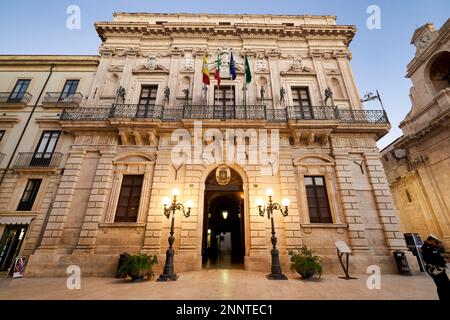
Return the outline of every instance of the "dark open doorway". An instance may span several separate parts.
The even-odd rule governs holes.
[[[203,233],[202,255],[204,268],[218,268],[222,269],[237,268],[243,268],[245,249],[244,222],[244,201],[242,179],[234,170],[231,170],[231,178],[228,184],[222,185],[218,184],[215,177],[215,170],[207,178],[205,185]]]

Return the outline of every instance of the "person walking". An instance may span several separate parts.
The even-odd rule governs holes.
[[[430,234],[424,243],[421,249],[423,258],[426,264],[425,268],[427,272],[432,278],[435,283],[437,288],[437,292],[440,300],[445,301],[450,301],[450,281],[446,273],[446,262],[444,258],[440,255],[440,249],[443,248],[442,243],[439,238],[431,234]]]

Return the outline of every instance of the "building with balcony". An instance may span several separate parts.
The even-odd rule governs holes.
[[[43,227],[48,222],[51,205],[54,201],[70,146],[73,144],[73,136],[64,133],[59,123],[60,114],[65,107],[82,107],[85,102],[82,97],[88,94],[98,63],[98,56],[44,56],[0,55],[0,212],[0,271],[8,270],[16,255],[28,256],[34,252],[43,236]]]
[[[23,166],[59,163],[63,167],[42,235],[30,257],[26,273],[32,276],[65,275],[67,265],[79,265],[84,275],[113,275],[117,266],[118,255],[124,252],[156,254],[163,266],[170,227],[162,201],[176,187],[179,191],[178,201],[192,200],[194,204],[187,218],[177,214],[174,231],[175,267],[178,272],[208,268],[240,267],[249,270],[270,271],[271,221],[260,216],[256,200],[265,197],[267,189],[272,189],[274,199],[289,198],[289,214],[285,217],[278,213],[274,216],[282,267],[287,270],[289,263],[287,251],[304,244],[323,257],[326,273],[340,270],[334,242],[343,240],[352,248],[351,269],[364,272],[369,265],[378,264],[386,273],[396,270],[392,252],[405,246],[376,143],[391,128],[384,110],[364,110],[350,66],[351,54],[348,47],[356,32],[354,25],[336,25],[336,17],[328,16],[115,13],[113,21],[96,23],[95,27],[101,39],[99,63],[88,92],[83,91],[81,105],[65,105],[66,100],[49,88],[48,107],[42,102],[43,109],[60,113],[57,124],[70,140],[70,148],[61,151],[63,160],[45,158],[47,150],[36,150],[36,155],[20,154],[12,170],[24,172]],[[36,187],[33,183],[27,188],[31,195]],[[69,88],[59,92],[78,92]]]
[[[450,79],[450,19],[437,31],[432,23],[428,23],[417,29],[414,33],[411,41],[416,47],[416,54],[407,67],[407,76],[412,82],[410,97],[412,105],[410,111],[399,125],[404,134],[382,151],[383,163],[403,229],[406,233],[419,233],[423,239],[431,233],[442,239],[448,252],[450,245],[450,182]]]

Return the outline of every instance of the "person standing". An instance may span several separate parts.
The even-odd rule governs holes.
[[[423,258],[426,264],[425,268],[428,274],[431,276],[435,283],[437,288],[437,292],[440,300],[445,301],[450,301],[450,281],[446,273],[446,263],[445,259],[441,256],[439,251],[442,247],[442,242],[434,235],[430,234],[424,243],[421,249]]]

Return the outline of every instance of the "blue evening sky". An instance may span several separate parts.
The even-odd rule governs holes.
[[[390,133],[378,142],[381,149],[402,134],[398,125],[410,109],[409,90],[411,84],[409,79],[405,78],[406,66],[414,55],[415,49],[409,42],[416,27],[432,21],[438,29],[450,16],[450,0],[430,0],[426,1],[410,0],[328,0],[324,1],[312,0],[283,0],[269,1],[265,0],[225,1],[210,0],[206,1],[174,1],[170,0],[158,1],[133,0],[126,1],[108,0],[66,0],[52,1],[48,0],[30,1],[16,0],[12,1],[0,0],[0,28],[2,36],[0,54],[96,54],[100,41],[93,27],[94,21],[111,21],[113,12],[139,12],[200,13],[246,13],[335,15],[339,24],[354,24],[359,29],[350,47],[353,54],[352,65],[361,96],[368,91],[379,90],[393,127]],[[67,15],[66,10],[69,5],[78,5],[81,10],[81,30],[70,30],[66,28]],[[366,21],[369,15],[366,11],[369,5],[378,5],[381,10],[381,29],[369,30],[366,26]],[[374,102],[366,105],[367,108],[379,108],[378,104]]]

